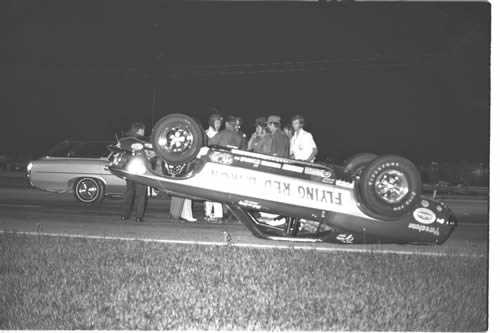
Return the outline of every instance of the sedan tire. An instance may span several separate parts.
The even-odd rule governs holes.
[[[102,201],[104,197],[104,186],[100,180],[94,178],[84,177],[86,178],[81,178],[76,181],[74,187],[74,194],[76,199],[81,202],[85,204],[94,204],[98,203]]]

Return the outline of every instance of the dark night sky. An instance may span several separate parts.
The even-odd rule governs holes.
[[[276,113],[288,117],[297,113],[303,113],[322,153],[342,158],[358,152],[397,153],[415,160],[456,160],[487,161],[489,152],[489,84],[490,6],[486,3],[333,3],[329,6],[314,4],[199,4],[181,5],[165,1],[17,1],[2,1],[0,22],[3,45],[1,54],[0,151],[41,152],[64,138],[113,139],[113,134],[139,119],[151,125],[151,107],[154,86],[158,92],[154,118],[173,112],[186,112],[205,120],[210,106],[219,106],[225,114],[242,115],[249,124],[256,116]]]

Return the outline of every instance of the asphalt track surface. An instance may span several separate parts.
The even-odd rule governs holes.
[[[198,223],[191,223],[168,219],[169,201],[164,198],[154,198],[149,200],[144,222],[138,224],[133,220],[126,223],[120,220],[120,207],[121,199],[109,198],[97,206],[87,206],[77,202],[71,194],[60,194],[44,192],[36,189],[2,183],[0,187],[0,232],[5,233],[15,232],[36,235],[95,238],[102,239],[133,239],[169,243],[220,245],[265,248],[291,248],[309,250],[340,252],[356,252],[393,253],[417,255],[483,257],[488,254],[488,200],[450,198],[444,200],[456,214],[460,224],[446,243],[439,246],[435,245],[425,246],[385,244],[345,245],[318,243],[301,243],[281,241],[269,241],[256,238],[241,224],[236,221],[230,221],[223,224],[208,224],[202,220],[202,203],[195,203],[194,216],[200,218]]]

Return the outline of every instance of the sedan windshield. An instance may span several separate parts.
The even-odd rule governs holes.
[[[47,156],[52,157],[63,157],[86,158],[95,158],[106,157],[109,153],[107,146],[111,142],[98,142],[68,141],[63,141],[52,148],[48,151]]]

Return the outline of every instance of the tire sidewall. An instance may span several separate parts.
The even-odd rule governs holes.
[[[358,190],[363,205],[374,215],[378,217],[381,216],[388,218],[395,218],[409,213],[417,203],[421,194],[421,179],[418,170],[412,162],[404,158],[397,156],[384,156],[374,160],[364,169],[358,184]],[[375,181],[378,176],[386,170],[396,170],[403,173],[407,178],[409,191],[398,203],[392,204],[383,201],[375,192]]]
[[[192,118],[183,114],[169,114],[158,121],[155,125],[153,129],[152,139],[154,148],[158,156],[167,162],[175,164],[180,163],[186,163],[192,161],[197,155],[204,142],[204,134],[198,122],[197,122]],[[181,153],[175,153],[166,151],[164,148],[157,144],[160,137],[168,128],[177,127],[176,126],[185,128],[190,131],[193,136],[193,143],[187,150]]]
[[[362,170],[371,162],[376,159],[378,155],[371,153],[360,153],[351,157],[346,161],[344,169],[344,174],[349,177],[353,178],[360,175]]]

